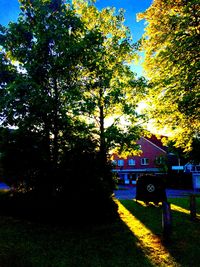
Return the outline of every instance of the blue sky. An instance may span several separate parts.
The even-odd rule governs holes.
[[[136,17],[137,13],[145,11],[151,4],[153,0],[96,0],[96,5],[98,9],[101,9],[108,6],[112,7],[116,7],[116,11],[117,10],[121,8],[125,9],[125,24],[130,28],[132,36],[133,36],[133,40],[136,41],[141,38],[141,37],[144,32],[144,21],[137,22]],[[6,25],[11,21],[16,21],[19,13],[20,12],[18,0],[0,0],[0,24]],[[132,68],[140,75],[142,74],[142,70],[141,66],[137,66]]]
[[[136,14],[144,11],[151,5],[152,1],[152,0],[103,0],[96,0],[96,6],[100,9],[101,9],[108,6],[115,7],[117,11],[121,8],[125,9],[125,23],[131,30],[131,32],[133,36],[134,41],[140,39],[144,31],[144,21],[136,22]]]

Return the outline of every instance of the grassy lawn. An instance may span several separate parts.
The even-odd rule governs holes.
[[[194,222],[190,221],[189,206],[189,198],[184,198],[174,199],[167,199],[171,203],[172,215],[172,223],[173,229],[171,237],[169,242],[163,244],[164,247],[170,256],[174,261],[170,265],[170,259],[168,264],[163,264],[159,258],[159,254],[156,260],[156,266],[183,266],[185,267],[196,266],[196,267],[200,266],[200,221],[198,220]],[[148,206],[148,207],[144,205],[131,200],[123,200],[121,202],[125,208],[131,212],[134,216],[137,219],[154,235],[158,238],[157,242],[162,244],[162,221],[161,219],[162,215],[162,207]],[[197,198],[197,212],[200,212],[200,198]],[[154,250],[149,257],[154,262],[153,256],[154,258]],[[146,241],[147,247],[152,245],[148,243],[148,237]],[[155,246],[155,252],[157,248],[156,247],[157,244],[153,244],[152,247]],[[134,233],[137,235],[138,230]],[[145,250],[144,245],[142,250]],[[147,250],[146,255],[149,254]]]
[[[122,220],[107,225],[59,227],[29,222],[9,217],[0,217],[0,267],[68,267],[88,267],[122,267],[171,266],[196,267],[200,266],[200,221],[191,222],[189,214],[183,212],[188,209],[188,199],[170,199],[169,201],[174,205],[172,210],[173,224],[173,231],[170,242],[166,244],[162,242],[162,233],[161,220],[162,208],[153,206],[147,207],[141,204],[131,200],[124,200],[119,203],[119,212]],[[200,199],[197,199],[198,205],[200,207]],[[179,207],[183,208],[178,211]]]
[[[61,267],[98,266],[111,266],[115,267],[120,266],[133,266],[153,266],[137,246],[136,238],[133,236],[124,224],[119,222],[109,225],[73,228],[59,228],[35,224],[11,219],[12,218],[0,218],[0,266],[3,267],[33,267]]]

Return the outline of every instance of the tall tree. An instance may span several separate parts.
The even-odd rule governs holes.
[[[114,8],[106,8],[100,11],[96,8],[94,4],[90,4],[86,1],[74,1],[74,5],[75,9],[80,16],[82,21],[88,30],[94,29],[96,34],[90,37],[93,44],[87,57],[86,58],[84,76],[87,77],[84,84],[85,88],[83,95],[83,104],[86,108],[85,114],[90,117],[90,120],[94,122],[97,131],[96,135],[99,141],[100,154],[105,158],[107,152],[114,148],[119,152],[126,151],[132,151],[136,148],[135,141],[141,133],[141,128],[137,126],[139,117],[135,110],[139,99],[144,92],[145,82],[144,78],[136,79],[135,74],[130,70],[130,65],[133,64],[136,58],[136,47],[132,40],[129,29],[124,24],[124,11],[120,9],[118,13]]]
[[[3,126],[8,127],[13,126],[19,128],[21,132],[26,131],[38,133],[41,135],[46,151],[46,160],[49,177],[55,172],[61,159],[63,148],[72,146],[72,142],[71,138],[76,136],[83,137],[87,131],[87,127],[83,127],[85,123],[78,121],[73,113],[73,107],[80,98],[79,84],[83,78],[80,74],[84,53],[87,44],[90,45],[86,40],[90,32],[85,30],[83,24],[72,8],[61,1],[52,0],[46,1],[31,1],[21,0],[21,13],[16,23],[10,23],[8,28],[1,27],[0,42],[1,48],[1,94],[0,113]],[[83,130],[80,134],[80,128]]]
[[[112,179],[106,179],[108,162],[107,156],[109,151],[115,147],[119,149],[132,151],[137,148],[135,141],[139,135],[141,128],[137,126],[137,116],[135,109],[140,89],[144,84],[143,79],[136,80],[129,66],[135,58],[135,48],[131,40],[130,32],[124,25],[123,11],[116,13],[114,9],[106,8],[99,12],[91,1],[74,0],[72,4],[66,4],[62,1],[52,0],[21,0],[21,13],[16,23],[10,23],[8,28],[1,27],[0,42],[2,59],[1,64],[2,70],[9,74],[2,79],[1,90],[0,116],[4,126],[14,126],[19,128],[22,134],[23,130],[38,133],[32,137],[40,135],[46,149],[46,161],[48,172],[47,178],[49,184],[51,178],[55,180],[53,174],[62,164],[62,167],[71,148],[80,152],[79,146],[84,151],[88,151],[87,147],[81,144],[80,140],[86,140],[98,153],[100,179],[110,183]],[[109,117],[113,120],[110,126],[106,126],[106,121]],[[120,118],[127,124],[120,123]]]
[[[200,101],[199,78],[199,66],[200,52],[199,48],[200,42],[199,16],[200,8],[199,1],[195,0],[176,0],[174,1],[154,0],[152,5],[143,14],[139,14],[139,19],[144,19],[148,22],[142,42],[142,48],[145,52],[144,68],[149,79],[150,87],[149,93],[147,99],[149,113],[151,118],[153,118],[154,126],[160,129],[164,128],[170,131],[170,138],[174,141],[176,146],[180,146],[187,150],[191,148],[193,138],[199,138],[200,128]]]

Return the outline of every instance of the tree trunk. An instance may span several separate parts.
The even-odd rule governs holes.
[[[55,170],[57,169],[58,159],[58,90],[57,81],[55,77],[54,80],[54,115],[53,113],[54,119],[54,127],[53,132],[54,136],[53,143],[53,163]]]
[[[101,170],[100,170],[103,177],[104,180],[105,178],[106,173],[107,155],[106,146],[105,135],[104,118],[104,105],[103,92],[103,88],[100,87],[99,93],[100,97],[99,104],[99,114],[100,132],[100,166]]]

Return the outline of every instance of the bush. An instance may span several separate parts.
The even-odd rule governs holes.
[[[3,174],[4,181],[14,189],[10,195],[1,200],[3,208],[2,212],[12,215],[24,217],[37,220],[65,222],[79,218],[79,220],[100,221],[114,219],[117,215],[117,209],[112,199],[112,195],[114,187],[114,182],[112,178],[111,167],[109,164],[101,165],[99,155],[95,150],[95,146],[92,141],[88,139],[76,140],[71,148],[68,147],[63,149],[59,156],[59,162],[56,167],[52,161],[48,162],[47,153],[41,137],[37,134],[15,130],[2,129],[1,132],[0,148],[3,153],[1,160],[3,168]]]

